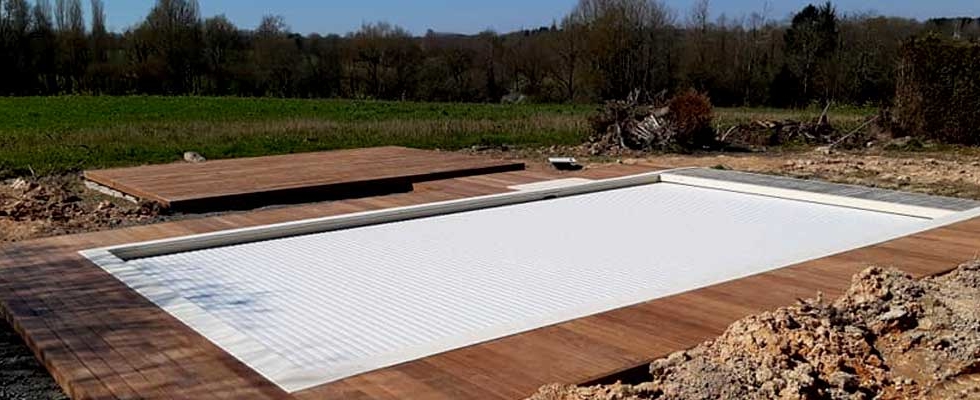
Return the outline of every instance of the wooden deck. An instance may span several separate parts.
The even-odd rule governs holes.
[[[85,171],[85,179],[137,198],[156,201],[170,208],[183,211],[214,211],[252,208],[275,204],[293,204],[306,202],[370,196],[411,191],[413,183],[492,173],[523,170],[524,163],[495,160],[481,157],[397,147],[371,148],[209,161],[201,164],[179,163],[104,170]]]
[[[76,253],[82,249],[309,218],[504,192],[507,186],[557,178],[551,171],[523,171],[437,181],[417,185],[415,192],[222,216],[26,242],[0,248],[0,309],[69,394],[76,399],[152,398],[157,399],[223,398],[232,399],[519,399],[532,393],[542,384],[587,382],[634,367],[717,336],[732,322],[747,315],[794,303],[798,298],[811,297],[820,291],[833,298],[849,287],[851,276],[871,264],[899,267],[920,277],[945,272],[975,258],[980,248],[980,220],[973,220],[755,276],[537,330],[383,369],[290,395],[276,387]],[[649,168],[618,166],[565,175],[601,178],[644,172]]]

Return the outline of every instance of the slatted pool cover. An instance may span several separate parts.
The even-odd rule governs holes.
[[[104,268],[257,371],[290,392],[429,355],[762,272],[902,236],[929,222],[924,219],[717,190],[662,183],[551,200],[345,230],[140,259]]]

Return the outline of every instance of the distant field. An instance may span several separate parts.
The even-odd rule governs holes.
[[[0,98],[0,168],[19,175],[32,169],[39,174],[103,167],[176,161],[186,151],[198,151],[210,159],[385,145],[398,145],[425,148],[459,149],[476,145],[508,145],[525,146],[580,143],[586,131],[585,116],[594,108],[589,106],[441,104],[354,101],[169,97],[57,97],[53,98]]]
[[[422,148],[460,149],[478,145],[545,146],[579,144],[588,136],[587,116],[596,108],[590,105],[520,105],[452,104],[326,100],[167,97],[51,97],[47,98],[0,98],[0,176],[59,173],[84,169],[177,161],[185,151],[197,151],[212,159],[387,145],[397,145]],[[801,111],[741,109],[719,109],[717,125],[722,126],[763,115],[772,118],[799,118]]]

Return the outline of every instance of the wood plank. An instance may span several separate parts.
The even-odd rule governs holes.
[[[524,163],[498,160],[447,152],[439,152],[396,147],[374,148],[209,161],[197,164],[184,163],[89,171],[84,173],[86,179],[138,198],[153,200],[177,210],[198,212],[231,209],[243,209],[275,204],[285,204],[370,196],[411,191],[414,183],[510,171],[524,170]]]

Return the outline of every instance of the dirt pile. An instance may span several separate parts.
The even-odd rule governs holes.
[[[136,205],[120,201],[115,201],[85,193],[77,179],[69,179],[53,177],[36,180],[17,179],[0,185],[0,242],[19,240],[26,238],[95,230],[116,227],[130,224],[151,222],[161,213],[161,209],[152,203]]]
[[[980,264],[970,264],[944,276],[917,281],[899,271],[871,268],[856,276],[850,291],[831,304],[818,300],[802,301],[799,305],[747,318],[735,323],[718,339],[654,362],[651,366],[652,381],[633,386],[617,385],[587,388],[552,386],[543,388],[532,400],[662,399],[732,399],[755,398],[792,399],[925,399],[980,398],[980,272]]]

